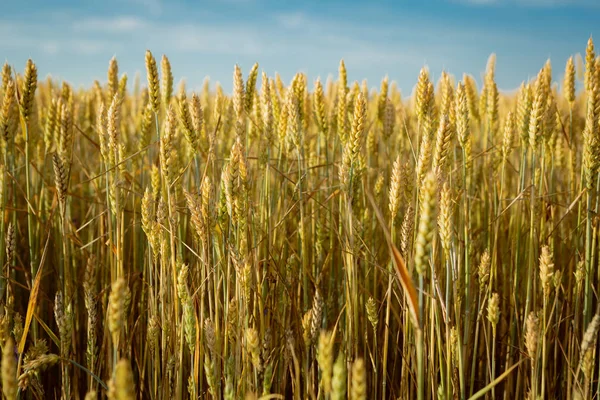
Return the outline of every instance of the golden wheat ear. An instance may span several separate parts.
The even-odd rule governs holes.
[[[16,398],[17,392],[17,381],[16,377],[17,373],[17,363],[15,359],[14,350],[15,346],[13,340],[9,337],[6,341],[2,349],[3,354],[1,366],[1,372],[2,388],[4,395],[7,399],[12,399]]]
[[[377,206],[375,201],[372,195],[369,191],[365,191],[384,234],[399,281],[405,291],[408,302],[410,314],[416,327],[420,329],[420,320],[418,304],[417,293],[403,258],[399,251],[392,241],[391,238],[390,232],[387,230],[383,215]]]
[[[147,72],[148,90],[150,102],[154,113],[158,113],[159,109],[160,101],[160,85],[159,80],[158,71],[155,59],[152,54],[148,49],[145,56],[145,63]]]

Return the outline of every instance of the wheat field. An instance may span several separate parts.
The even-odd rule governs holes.
[[[51,79],[39,80],[35,63],[28,59],[23,71],[3,65],[0,118],[0,244],[0,328],[2,393],[5,399],[180,399],[184,398],[247,399],[592,399],[600,395],[598,352],[600,164],[600,62],[590,38],[583,57],[576,53],[557,74],[549,61],[514,93],[500,93],[495,82],[495,55],[490,57],[480,86],[471,75],[433,77],[423,67],[412,95],[404,95],[385,77],[376,91],[366,82],[349,82],[343,60],[337,77],[322,82],[298,72],[288,84],[253,67],[245,73],[235,65],[231,95],[208,80],[197,94],[173,82],[177,67],[146,52],[146,77],[129,83],[114,57],[109,61],[107,80],[79,88]]]

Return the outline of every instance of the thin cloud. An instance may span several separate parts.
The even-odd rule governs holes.
[[[130,3],[141,7],[145,10],[149,12],[154,15],[158,15],[162,13],[163,9],[163,5],[161,0],[126,0]]]
[[[60,45],[55,41],[47,41],[41,43],[40,46],[43,52],[50,55],[55,55],[59,52],[60,48]]]
[[[600,3],[595,0],[450,0],[451,2],[456,3],[475,6],[517,6],[537,8],[572,7],[599,8],[600,7]]]
[[[304,12],[295,11],[295,12],[281,13],[275,14],[275,19],[279,25],[286,29],[296,29],[301,28],[305,26],[309,23],[309,19]]]
[[[6,49],[25,48],[32,52],[38,51],[47,55],[55,55],[63,53],[69,53],[89,56],[100,54],[109,50],[113,52],[117,49],[120,49],[122,44],[117,40],[108,38],[103,34],[94,33],[86,36],[85,32],[79,31],[77,26],[65,24],[48,22],[40,22],[36,24],[0,21],[0,49]],[[91,28],[102,23],[98,20],[94,21],[89,20]],[[63,29],[57,29],[57,25],[63,26]],[[117,27],[114,23],[107,26]]]
[[[197,26],[190,24],[187,24],[174,28],[170,26],[153,27],[152,31],[147,34],[156,35],[156,43],[171,43],[172,49],[184,52],[189,51],[206,53],[221,54],[259,56],[264,48],[261,44],[260,38],[250,30],[230,25]]]
[[[74,23],[72,29],[76,31],[85,31],[105,33],[112,33],[119,34],[131,32],[142,29],[147,26],[147,22],[137,17],[122,15],[124,16],[119,16],[107,18],[85,18]]]
[[[405,90],[411,89],[422,65],[430,64],[434,78],[443,68],[452,73],[471,72],[476,78],[483,69],[488,53],[498,52],[499,62],[517,66],[513,69],[499,67],[498,84],[509,88],[526,76],[535,74],[552,50],[572,47],[572,37],[555,34],[535,35],[523,29],[501,29],[497,26],[485,28],[456,19],[439,22],[440,18],[426,13],[402,14],[373,23],[367,17],[358,24],[356,18],[313,12],[303,8],[271,11],[258,16],[250,14],[246,17],[219,18],[219,12],[209,8],[199,10],[188,6],[182,14],[183,2],[179,0],[176,23],[171,8],[160,18],[126,9],[116,16],[73,9],[64,11],[51,19],[40,16],[24,21],[7,17],[0,21],[0,50],[16,61],[31,56],[48,69],[65,71],[66,77],[85,84],[95,77],[104,77],[107,61],[116,53],[122,72],[143,70],[143,52],[148,47],[158,56],[163,53],[169,56],[178,74],[188,76],[189,85],[194,88],[206,73],[225,83],[223,88],[230,90],[232,66],[237,63],[245,67],[256,61],[269,73],[279,71],[285,79],[290,79],[296,70],[304,70],[311,78],[335,74],[341,57],[346,61],[350,80],[366,78],[373,82],[379,81],[386,73]],[[443,0],[487,7],[530,4],[563,4],[568,0]],[[199,24],[198,12],[215,14],[216,18],[203,18]],[[75,67],[68,69],[63,60],[78,60]],[[479,39],[476,43],[471,42],[474,35]],[[210,0],[215,3],[231,0]]]
[[[136,17],[124,15],[104,18],[94,17],[84,18],[70,24],[59,24],[48,22],[41,22],[34,24],[0,23],[0,48],[26,47],[32,49],[39,49],[46,54],[71,53],[89,56],[106,53],[113,53],[126,47],[132,50],[149,46],[165,49],[172,53],[185,52],[208,54],[260,56],[264,49],[263,42],[269,35],[259,35],[251,25],[231,24],[206,24],[198,25],[190,23],[184,23],[174,27],[171,23],[159,23]],[[57,24],[64,28],[57,30]],[[39,41],[40,36],[46,41]]]
[[[466,4],[476,5],[480,6],[491,5],[496,5],[502,3],[502,1],[500,0],[457,0],[459,1],[454,1],[456,2]]]
[[[255,3],[257,1],[255,0],[213,0],[218,3],[219,2],[226,4],[237,5],[251,5]]]
[[[77,39],[75,40],[67,41],[64,47],[66,51],[71,51],[77,54],[88,55],[95,55],[102,54],[108,52],[115,52],[123,47],[118,43],[110,41],[87,39]]]

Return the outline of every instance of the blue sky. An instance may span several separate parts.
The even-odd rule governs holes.
[[[127,72],[131,80],[136,71],[144,72],[144,52],[148,48],[159,58],[164,52],[171,61],[176,82],[183,77],[191,89],[200,87],[205,76],[220,82],[228,92],[231,88],[233,65],[239,63],[245,74],[255,61],[270,75],[278,71],[287,82],[297,70],[307,73],[310,81],[336,73],[339,60],[345,59],[350,81],[368,79],[370,86],[377,86],[385,74],[396,81],[405,95],[411,92],[421,67],[427,64],[435,79],[443,69],[460,77],[464,71],[480,77],[490,53],[497,53],[497,81],[501,89],[510,90],[537,73],[547,58],[552,58],[555,81],[561,79],[565,62],[569,55],[584,51],[588,36],[599,34],[600,0],[434,0],[346,1],[307,0],[300,2],[280,0],[112,0],[97,1],[78,0],[31,0],[27,1],[3,1],[0,17],[0,54],[20,71],[28,57],[33,58],[42,77],[48,74],[78,85],[90,86],[95,78],[105,82],[108,62],[113,55],[117,57],[121,72]]]

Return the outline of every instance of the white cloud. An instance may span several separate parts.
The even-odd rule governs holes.
[[[295,29],[300,28],[308,24],[309,20],[305,13],[296,11],[297,12],[282,13],[276,14],[275,18],[279,25],[280,25],[284,28],[289,29]]]
[[[486,5],[497,4],[501,2],[500,0],[466,0],[463,2],[470,3],[480,5]]]
[[[256,31],[251,28],[232,25],[201,25],[199,26],[188,24],[173,28],[169,26],[153,27],[151,34],[156,35],[155,40],[157,44],[162,43],[166,43],[170,44],[171,48],[181,51],[203,52],[219,54],[229,54],[234,55],[238,54],[245,55],[257,56],[262,53],[263,47]]]
[[[122,47],[120,44],[116,42],[100,40],[88,39],[75,39],[66,42],[64,46],[64,50],[69,50],[79,54],[86,55],[93,55],[100,54],[106,52],[115,52]]]
[[[41,43],[40,46],[43,52],[50,55],[54,55],[58,53],[60,48],[60,45],[55,41],[47,41]]]
[[[85,18],[73,23],[73,30],[78,31],[91,31],[107,33],[127,33],[142,29],[146,26],[146,22],[138,17],[128,16],[122,15],[124,16],[119,16],[107,18]]]
[[[97,20],[87,20],[90,24],[91,31],[83,31],[75,24],[64,24],[60,21],[51,23],[46,22],[30,23],[9,22],[0,20],[0,49],[24,49],[33,54],[37,51],[52,56],[63,53],[72,53],[89,56],[108,51],[114,52],[122,46],[121,40],[107,38],[104,34],[99,35],[94,30],[103,21]],[[133,22],[126,19],[117,19],[113,21],[105,21],[109,27],[115,28],[119,26],[123,29]],[[56,27],[63,26],[63,30]]]
[[[161,14],[163,10],[163,5],[161,0],[127,0],[128,2],[141,7],[152,14],[157,15]]]
[[[547,7],[564,6],[575,6],[596,7],[600,4],[595,0],[516,0],[515,2],[520,5],[529,6]]]
[[[71,15],[65,17],[64,21],[77,20],[71,23],[39,22],[34,24],[5,21],[0,20],[0,49],[13,49],[18,48],[37,49],[45,54],[73,53],[87,56],[107,53],[114,54],[123,50],[133,51],[143,49],[149,46],[172,54],[188,52],[194,53],[250,56],[257,57],[262,54],[265,48],[263,43],[270,36],[253,24],[216,23],[198,25],[186,22],[178,25],[168,22],[157,22],[147,19],[125,15],[103,18],[99,17],[75,18]]]
[[[209,73],[230,91],[231,71],[234,62],[246,66],[257,60],[269,75],[278,70],[286,80],[297,70],[304,70],[312,79],[319,75],[335,74],[339,60],[345,58],[350,80],[368,78],[372,84],[387,73],[391,79],[398,79],[401,88],[408,90],[416,80],[420,66],[430,64],[434,77],[443,68],[456,73],[467,71],[478,77],[488,54],[497,50],[500,63],[513,63],[520,66],[511,74],[523,78],[538,71],[536,67],[532,72],[528,66],[537,61],[539,53],[571,45],[571,39],[554,35],[538,37],[520,29],[502,30],[497,28],[485,29],[457,20],[445,20],[442,25],[427,15],[402,15],[375,23],[364,16],[359,24],[354,18],[322,13],[315,13],[302,9],[283,12],[272,11],[262,15],[224,19],[215,11],[208,8],[201,13],[214,13],[219,18],[200,18],[179,1],[176,14],[170,7],[162,18],[125,9],[121,15],[100,17],[84,11],[63,11],[54,18],[36,18],[27,22],[8,18],[0,21],[0,51],[17,61],[30,55],[54,72],[65,70],[66,78],[78,77],[80,83],[88,83],[94,76],[104,80],[106,64],[112,55],[117,55],[121,71],[130,73],[143,68],[143,51],[149,47],[158,58],[163,53],[169,56],[177,74],[188,76],[191,87],[199,85],[203,76]],[[568,0],[445,0],[451,2],[483,6],[536,4],[565,4]],[[125,0],[142,10],[146,4],[161,5],[161,0]],[[514,83],[510,75],[499,76],[499,83],[510,88]],[[209,0],[215,3],[234,2],[251,2],[257,0]],[[475,35],[478,39],[477,44],[471,40]],[[586,0],[570,0],[580,4]],[[166,18],[172,14],[178,19]],[[70,71],[65,63],[72,65]]]
[[[238,5],[249,5],[254,4],[256,0],[213,0],[216,2],[220,2],[225,4]]]
[[[590,7],[595,8],[600,7],[600,3],[596,0],[450,0],[451,2],[477,6],[520,6],[525,7],[546,8],[568,6]]]

